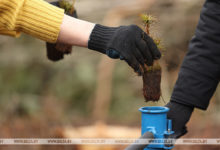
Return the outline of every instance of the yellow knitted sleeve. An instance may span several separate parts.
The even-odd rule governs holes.
[[[48,3],[42,0],[0,0],[0,34],[16,36],[19,36],[19,33],[22,32],[48,42],[55,43],[57,40],[59,33],[64,14],[64,10],[61,9],[51,5]]]

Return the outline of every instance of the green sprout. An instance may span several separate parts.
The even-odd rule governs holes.
[[[150,34],[150,25],[156,21],[156,18],[150,15],[146,14],[143,14],[140,16],[143,23],[145,27],[145,32],[148,34]]]
[[[145,14],[141,14],[141,16],[140,16],[143,23],[145,27],[145,31],[149,36],[150,32],[150,25],[155,22],[157,21],[156,17],[154,17],[151,15]],[[163,49],[164,51],[164,48],[161,43],[161,40],[158,38],[153,38],[153,39],[155,43],[158,47],[158,49],[162,51]]]
[[[149,25],[156,21],[156,18],[151,15],[143,14],[141,14],[141,18],[143,23],[145,24],[143,25],[147,25],[148,24]]]

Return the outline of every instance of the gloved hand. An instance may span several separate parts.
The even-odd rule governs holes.
[[[170,109],[167,115],[167,118],[172,120],[172,129],[175,133],[169,136],[169,138],[173,138],[175,139],[179,138],[187,133],[187,129],[186,125],[190,118],[194,109],[194,107],[189,106],[174,102],[170,102],[165,106],[169,108],[171,108]]]
[[[97,24],[96,24],[90,36],[90,38],[88,44],[88,48],[108,55],[109,57],[117,59],[118,58],[123,59],[133,68],[135,72],[140,72],[140,66],[144,66],[144,64],[146,64],[150,66],[152,65],[154,60],[160,58],[161,54],[153,40],[145,33],[142,29],[135,25],[126,26],[114,27],[108,27]]]

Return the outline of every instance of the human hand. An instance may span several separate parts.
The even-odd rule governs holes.
[[[114,27],[108,27],[97,24],[94,28],[90,36],[90,38],[88,44],[88,48],[102,53],[107,55],[112,58],[116,58],[115,59],[119,58],[126,61],[134,70],[136,72],[140,72],[140,66],[144,66],[144,64],[147,64],[148,66],[152,65],[154,60],[161,58],[161,54],[153,40],[145,33],[142,29],[135,25],[126,26]]]
[[[167,118],[171,120],[172,120],[172,129],[175,133],[170,135],[169,138],[173,138],[175,139],[179,138],[187,133],[187,129],[186,125],[190,118],[194,109],[195,108],[185,105],[174,102],[170,102],[165,106],[168,107],[170,109],[167,115]]]

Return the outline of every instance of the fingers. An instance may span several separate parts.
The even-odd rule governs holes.
[[[141,53],[137,47],[133,52],[132,50],[134,57],[135,55],[136,60],[138,61],[140,65],[144,66],[144,62],[145,63],[143,55]]]
[[[151,53],[153,57],[153,59],[160,59],[161,57],[161,53],[158,48],[156,44],[154,42],[152,38],[150,37],[145,33],[143,35],[143,39],[146,43],[146,44],[149,49],[149,50]]]
[[[139,75],[143,74],[141,72],[140,65],[144,66],[144,59],[140,52],[138,50],[137,48],[136,51],[132,52],[135,54],[129,55],[124,54],[128,57],[126,58],[119,53],[118,51],[114,50],[106,50],[106,56],[107,54],[110,58],[115,59],[121,58],[119,59],[121,60],[125,60],[128,64],[130,66],[134,69],[134,71],[138,73],[138,75]],[[130,53],[132,53],[131,51]]]
[[[121,58],[119,59],[121,60],[125,60],[134,70],[136,72],[140,75],[141,75],[141,71],[140,66],[144,67],[144,63],[145,63],[143,55],[139,51],[136,47],[136,49],[134,52],[133,49],[135,49],[134,47],[131,52],[131,49],[127,54],[123,54],[128,57],[126,58],[119,53],[118,51],[110,49],[111,50],[106,50],[106,56],[107,54],[110,58],[115,59]]]
[[[125,61],[127,62],[129,66],[133,68],[135,72],[139,73],[138,74],[142,73],[140,71],[140,65],[136,58],[135,59],[134,55],[130,55],[127,59],[125,56]]]
[[[137,71],[135,71],[139,74],[137,75],[142,75],[143,71],[145,68],[144,64],[145,66],[145,60],[142,54],[138,48],[137,47],[135,51],[133,51],[135,57],[139,64],[139,67]],[[153,65],[151,64],[150,64],[148,65]]]
[[[125,60],[134,70],[134,71],[138,73],[138,75],[142,75],[140,67],[141,65],[143,69],[144,67],[144,65],[146,61],[145,60],[142,53],[139,49],[134,47],[135,48],[129,49],[131,50],[127,53],[123,55],[128,56],[126,57],[122,56],[118,51],[114,50],[106,50],[106,54],[111,58],[116,59],[120,58],[121,60]],[[152,65],[153,60],[152,57],[148,57],[147,61],[148,60],[150,60],[150,62],[148,61],[147,63],[148,65]],[[146,55],[149,56],[150,56],[150,54]],[[148,53],[150,53],[149,51]]]
[[[137,42],[137,46],[141,53],[144,58],[144,62],[149,66],[152,66],[153,64],[153,56],[148,47],[145,41],[141,39],[141,40]]]

